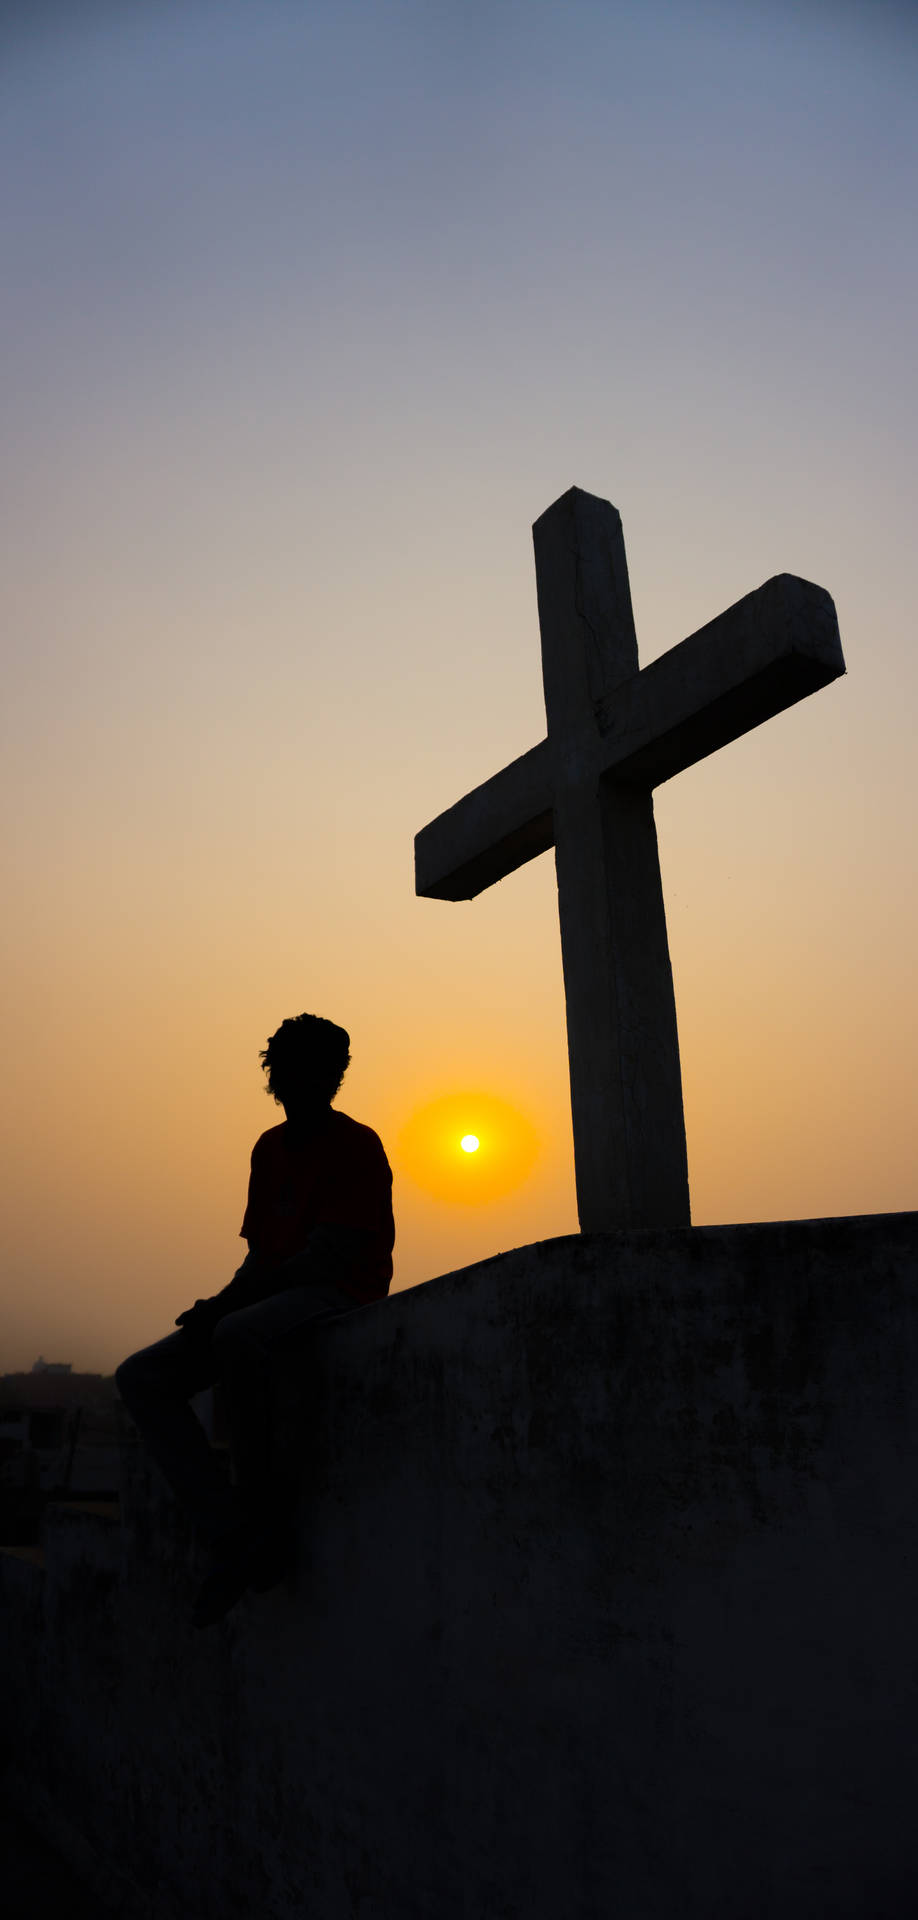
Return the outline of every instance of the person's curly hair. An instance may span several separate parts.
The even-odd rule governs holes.
[[[286,1093],[305,1081],[311,1084],[330,1101],[339,1088],[350,1059],[349,1033],[327,1019],[306,1013],[284,1020],[259,1056],[267,1077],[266,1091],[280,1104]]]

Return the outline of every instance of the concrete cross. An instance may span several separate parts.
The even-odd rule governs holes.
[[[652,788],[845,672],[833,601],[826,591],[793,575],[777,575],[640,672],[620,516],[612,504],[573,487],[545,512],[533,527],[548,737],[421,830],[415,841],[417,894],[453,900],[469,899],[554,843],[565,985],[578,1208],[582,1231],[689,1224],[690,1214],[677,1026],[652,803]]]

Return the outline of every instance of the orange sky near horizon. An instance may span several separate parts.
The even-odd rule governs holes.
[[[915,262],[908,245],[918,149],[913,107],[917,38],[896,9],[698,6],[691,31],[670,4],[473,9],[317,5],[306,20],[267,0],[255,28],[244,6],[201,1],[24,33],[8,57],[0,147],[17,191],[7,219],[3,776],[9,816],[1,1372],[45,1357],[108,1370],[238,1265],[250,1146],[281,1115],[265,1097],[257,1053],[285,1015],[314,1010],[351,1031],[353,1060],[338,1104],[379,1130],[395,1170],[397,1288],[576,1225],[555,871],[547,855],[469,904],[415,899],[412,837],[424,823],[544,735],[530,523],[572,483],[612,499],[621,510],[644,664],[776,572],[797,572],[829,589],[837,605],[848,676],[657,791],[656,810],[680,1032],[693,1219],[714,1222],[895,1210],[916,1206],[915,658],[912,603]],[[513,1177],[475,1205],[430,1172],[412,1117],[477,1088],[484,1143],[487,1099],[518,1116]]]

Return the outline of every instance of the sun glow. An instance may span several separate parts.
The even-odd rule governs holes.
[[[397,1164],[417,1185],[441,1200],[467,1205],[481,1205],[498,1199],[523,1183],[531,1171],[539,1149],[538,1137],[529,1120],[509,1103],[491,1094],[478,1091],[444,1096],[414,1111],[401,1132],[398,1142]]]

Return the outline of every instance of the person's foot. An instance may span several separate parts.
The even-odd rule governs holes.
[[[267,1592],[282,1582],[292,1570],[294,1558],[293,1542],[284,1531],[270,1535],[266,1533],[256,1536],[250,1584],[253,1590],[259,1593]]]
[[[223,1618],[237,1603],[249,1585],[252,1571],[253,1550],[250,1536],[242,1530],[237,1530],[214,1545],[209,1565],[196,1599],[192,1615],[194,1628],[204,1628]]]
[[[236,1529],[216,1544],[212,1552],[210,1564],[195,1602],[192,1618],[195,1628],[204,1628],[223,1618],[236,1604],[249,1587],[260,1593],[267,1592],[282,1582],[291,1569],[293,1557],[291,1544],[283,1533],[272,1534],[242,1527]]]

